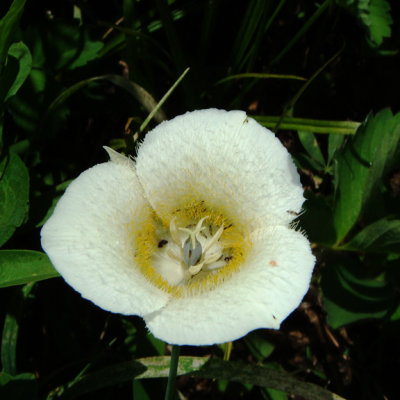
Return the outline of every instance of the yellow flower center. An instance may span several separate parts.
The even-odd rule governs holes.
[[[134,264],[139,267],[142,273],[156,286],[176,296],[182,296],[194,294],[212,289],[226,280],[242,265],[251,245],[246,235],[220,212],[209,208],[202,202],[190,202],[179,208],[170,214],[158,219],[150,209],[142,210],[135,220],[129,224],[129,233],[134,245]]]

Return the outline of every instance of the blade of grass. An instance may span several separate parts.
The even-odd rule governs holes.
[[[140,133],[142,133],[150,121],[164,103],[183,79],[186,75],[190,69],[191,68],[186,68],[185,70],[180,76],[177,80],[167,92],[152,111],[150,113],[140,127],[138,132],[135,133],[135,138],[136,136],[138,137]]]
[[[268,18],[269,12],[272,2],[271,0],[267,1],[264,1],[263,8],[262,7],[259,23],[255,32],[255,34],[251,44],[242,61],[240,68],[241,70],[246,69],[244,70],[251,71],[254,67],[255,63],[259,56],[259,49],[261,45],[265,32],[265,28]]]
[[[266,24],[265,28],[264,33],[266,33],[271,25],[275,19],[280,10],[286,1],[287,0],[281,0],[277,6],[269,19]]]
[[[267,79],[278,79],[297,80],[304,81],[308,80],[306,78],[294,75],[279,74],[261,73],[254,73],[248,72],[250,73],[244,73],[231,75],[224,78],[216,82],[215,85],[218,85],[224,83],[224,82],[236,79],[252,78]]]
[[[205,8],[203,20],[201,24],[201,32],[198,53],[197,61],[198,65],[202,65],[206,62],[207,56],[207,52],[210,40],[212,40],[214,28],[216,24],[217,14],[221,1],[219,0],[208,0],[203,8]]]
[[[274,129],[275,132],[278,128],[284,116],[291,114],[296,103],[301,96],[305,91],[311,84],[320,74],[333,60],[337,58],[344,48],[342,45],[342,48],[329,59],[310,77],[301,87],[285,107],[282,113],[281,120],[279,121]]]
[[[45,115],[44,120],[58,107],[68,100],[74,93],[83,88],[88,86],[91,82],[106,80],[116,85],[129,92],[148,112],[152,112],[157,105],[157,103],[151,94],[141,86],[134,82],[126,79],[119,75],[111,74],[98,76],[78,82],[65,90],[50,104]],[[159,107],[154,115],[153,113],[155,119],[159,122],[163,121],[166,118],[164,113]]]
[[[185,52],[183,49],[180,38],[176,30],[174,25],[174,21],[169,8],[168,3],[163,0],[156,0],[157,9],[158,9],[167,38],[168,43],[171,50],[172,58],[174,62],[176,70],[179,72],[183,70],[188,64],[185,60],[184,56]],[[183,85],[183,89],[185,94],[186,102],[187,106],[190,108],[192,104],[195,104],[194,91],[189,81],[186,81]]]
[[[257,1],[250,2],[247,8],[234,43],[234,49],[233,53],[234,55],[233,64],[235,70],[242,70],[245,63],[245,57],[246,53],[250,52],[253,46],[259,29],[264,29],[264,25],[262,23],[265,12],[266,4],[265,0],[255,0]]]
[[[318,7],[318,8],[314,13],[305,23],[301,28],[294,36],[286,45],[278,55],[271,61],[270,66],[272,66],[279,62],[284,56],[308,30],[318,19],[330,4],[332,0],[325,0],[323,4]]]

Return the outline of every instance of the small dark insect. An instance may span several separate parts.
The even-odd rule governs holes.
[[[168,241],[164,239],[163,239],[161,240],[160,240],[158,244],[158,248],[162,248],[164,246],[168,243]]]
[[[277,320],[275,319],[278,319],[273,315],[272,314],[273,319]]]
[[[229,261],[234,257],[232,256],[228,256],[224,258],[224,261],[228,262]]]
[[[296,212],[291,210],[287,210],[287,214],[288,213],[291,215],[295,216],[299,216],[299,213]]]

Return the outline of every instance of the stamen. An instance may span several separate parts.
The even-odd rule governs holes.
[[[207,217],[202,218],[197,224],[194,230],[193,230],[186,228],[178,228],[182,231],[188,233],[190,238],[192,242],[192,246],[194,249],[196,245],[195,243],[196,239],[196,235],[205,229],[202,225],[203,221],[209,216],[205,216]]]
[[[204,262],[202,262],[197,265],[193,265],[189,267],[189,272],[192,276],[197,274],[198,273],[199,273],[202,268],[204,264]]]
[[[170,222],[170,233],[173,240],[179,247],[181,247],[181,243],[179,239],[178,231],[175,224],[175,218],[172,218]]]
[[[208,249],[210,249],[212,245],[213,245],[218,241],[222,234],[224,230],[224,226],[223,223],[216,233],[206,245],[203,251],[204,254]]]

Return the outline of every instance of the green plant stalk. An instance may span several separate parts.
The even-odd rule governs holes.
[[[165,400],[173,400],[175,396],[175,388],[177,372],[179,358],[180,346],[176,345],[172,345],[172,349],[170,361],[169,373],[167,387],[165,396]]]
[[[279,129],[284,130],[298,130],[316,133],[329,134],[352,135],[355,133],[360,124],[359,122],[351,121],[339,121],[321,120],[287,117],[285,116],[279,125]],[[250,116],[258,121],[263,126],[272,129],[274,129],[281,118],[280,116],[256,116]]]

